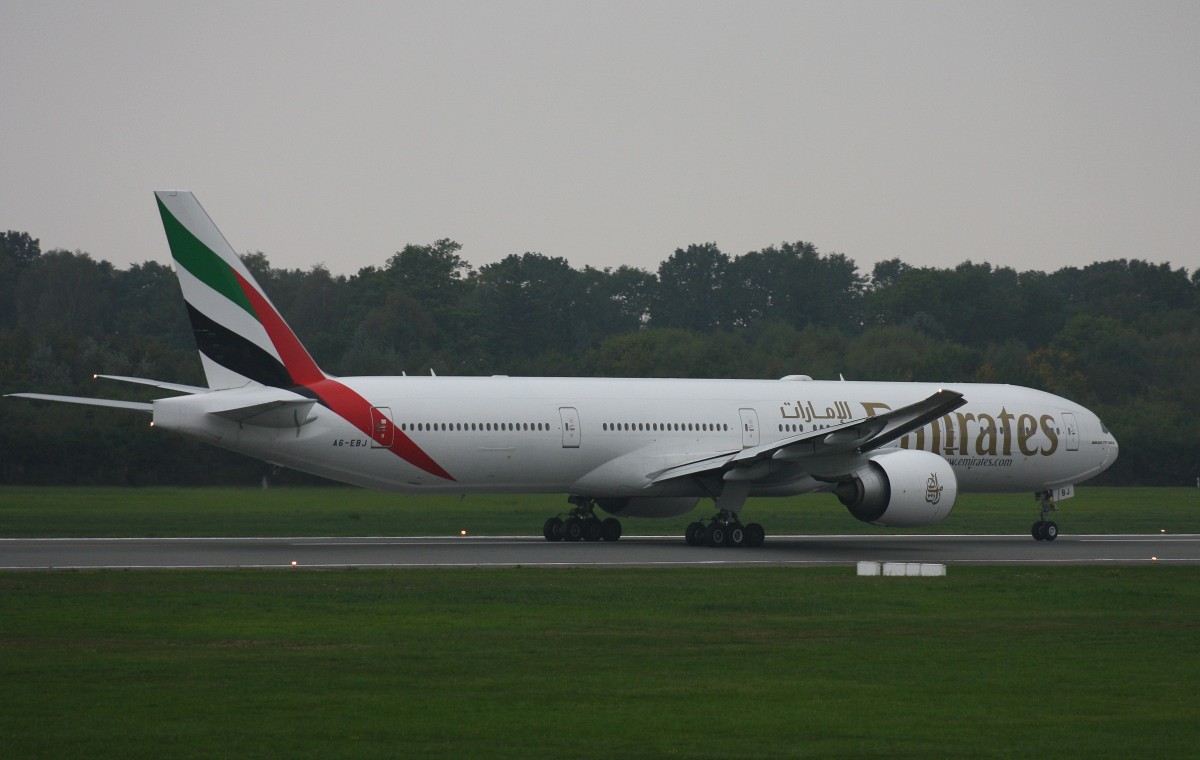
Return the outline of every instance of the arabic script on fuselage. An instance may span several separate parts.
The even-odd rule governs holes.
[[[957,411],[946,415],[901,438],[900,447],[929,451],[945,456],[1014,456],[1014,451],[1024,456],[1051,456],[1059,447],[1059,424],[1053,415],[1013,411],[1003,407],[996,413]],[[784,402],[780,407],[781,418],[789,421],[798,420],[808,424],[844,423],[857,419],[869,418],[891,410],[891,405],[880,402],[850,402],[842,400],[825,403],[797,400]],[[861,408],[861,413],[855,414],[855,408]]]

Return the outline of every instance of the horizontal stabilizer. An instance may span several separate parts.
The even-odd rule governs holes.
[[[292,401],[276,401],[212,413],[212,414],[244,424],[268,427],[298,427],[309,421],[309,413],[315,401],[307,400],[302,402]]]
[[[149,379],[101,374],[97,374],[92,376],[95,379],[102,378],[115,380],[123,382],[145,385],[172,391],[191,394],[204,393],[210,390],[208,388]]]
[[[119,400],[34,393],[14,393],[5,395],[12,397],[17,397],[48,401],[70,403],[94,406],[127,409],[146,412],[152,412],[154,406],[150,403]]]
[[[207,409],[208,413],[242,424],[266,427],[285,428],[298,427],[309,422],[310,412],[316,401],[287,391],[265,388],[259,391],[238,392],[219,400],[214,399],[212,405]]]

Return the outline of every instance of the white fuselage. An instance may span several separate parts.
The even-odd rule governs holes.
[[[892,447],[928,450],[948,460],[964,492],[1038,491],[1079,482],[1102,471],[1117,455],[1117,441],[1088,409],[1053,394],[1010,385],[734,380],[456,377],[355,377],[336,380],[362,397],[394,426],[394,436],[406,437],[453,478],[447,479],[415,465],[323,405],[315,404],[302,424],[284,427],[243,424],[207,413],[213,402],[249,392],[239,389],[154,401],[155,425],[284,466],[370,488],[407,492],[547,492],[607,496],[711,496],[686,479],[649,486],[653,474],[674,466],[871,416],[917,402],[943,387],[964,394],[966,405],[895,442]],[[791,495],[830,487],[802,473],[757,484],[750,495]]]

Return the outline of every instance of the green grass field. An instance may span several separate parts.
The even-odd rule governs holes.
[[[566,508],[565,498],[557,495],[509,496],[415,496],[387,494],[348,488],[215,489],[151,488],[44,488],[0,487],[0,537],[88,536],[451,535],[467,529],[471,534],[538,535],[545,518]],[[1200,532],[1200,488],[1083,488],[1054,515],[1064,533]],[[819,494],[786,499],[751,499],[744,513],[745,519],[764,523],[769,533],[876,533],[892,531],[858,522],[830,494]],[[961,533],[1025,533],[1038,514],[1031,494],[979,495],[962,495],[949,519],[920,532]],[[681,535],[688,521],[711,512],[711,502],[703,502],[693,514],[671,520],[625,519],[626,533]]]
[[[1200,742],[1200,567],[952,568],[945,579],[857,578],[852,569],[489,570],[0,572],[0,757],[878,757],[1189,757]],[[543,519],[563,504],[558,497],[415,498],[344,489],[0,489],[0,535],[11,536],[350,535],[537,533]],[[1196,489],[1081,489],[1056,517],[1066,532],[1200,532]],[[873,532],[826,495],[796,499],[752,501],[748,509],[773,532]],[[939,531],[1022,533],[1034,517],[1029,496],[965,496]],[[666,521],[626,520],[627,533],[677,533],[690,517]]]
[[[880,758],[1191,757],[1200,738],[1195,686],[1200,680],[1200,570],[1182,567],[954,569],[942,579],[857,578],[852,570],[292,571],[0,573],[0,756],[9,757],[876,757]]]

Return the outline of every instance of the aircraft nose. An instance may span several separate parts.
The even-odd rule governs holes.
[[[1096,422],[1100,436],[1100,441],[1098,445],[1101,454],[1100,471],[1108,468],[1116,459],[1119,453],[1119,445],[1115,437],[1097,417]]]

